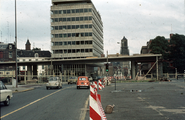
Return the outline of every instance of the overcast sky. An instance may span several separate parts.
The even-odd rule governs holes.
[[[170,33],[176,33],[185,35],[185,0],[92,0],[96,8],[101,15],[103,23],[104,28],[104,54],[108,50],[109,54],[114,54],[120,52],[120,45],[116,42],[120,42],[124,35],[128,39],[128,43],[130,54],[140,53],[141,47],[146,45],[147,41],[156,37],[157,36],[163,36],[168,39]],[[36,47],[40,48],[44,50],[50,50],[50,12],[51,0],[17,0],[17,8],[18,44],[18,49],[24,49],[27,39],[29,39],[31,43],[31,48]],[[15,41],[15,0],[0,0],[0,41],[6,43]]]

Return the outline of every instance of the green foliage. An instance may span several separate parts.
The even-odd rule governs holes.
[[[185,37],[184,35],[174,34],[171,39],[170,44],[170,53],[171,51],[169,58],[172,62],[173,60],[173,66],[179,70],[177,71],[183,73],[183,72],[185,69]]]
[[[174,62],[172,63],[175,68],[177,68],[178,72],[183,73],[185,69],[185,37],[184,35],[174,34],[171,38],[170,43],[163,37],[158,36],[153,40],[152,41],[150,47],[151,53],[158,54],[162,54],[163,64],[163,72],[169,72],[169,67],[168,69],[169,63],[165,62],[166,61],[170,61]]]
[[[164,60],[166,56],[167,58],[167,53],[166,53],[168,50],[168,42],[164,37],[158,36],[153,40],[152,41],[150,46],[151,52],[151,53],[158,54],[162,54],[163,58]]]

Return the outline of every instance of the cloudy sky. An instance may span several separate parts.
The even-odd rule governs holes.
[[[120,45],[116,42],[120,42],[124,35],[128,39],[128,43],[130,54],[140,53],[141,47],[146,45],[146,43],[149,39],[153,39],[157,36],[163,36],[169,38],[169,33],[176,33],[185,35],[185,0],[92,0],[97,10],[98,10],[102,17],[104,29],[104,54],[108,50],[109,54],[114,54],[120,52]],[[36,47],[40,48],[44,50],[50,50],[50,12],[51,0],[17,0],[17,14],[18,36],[18,49],[24,49],[25,47],[26,40],[29,39],[31,43],[32,47]],[[0,0],[0,41],[6,43],[15,41],[15,5],[15,0]]]

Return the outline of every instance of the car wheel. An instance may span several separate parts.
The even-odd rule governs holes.
[[[78,89],[79,89],[78,85],[77,88]]]
[[[4,105],[9,106],[10,104],[10,100],[8,96],[4,102]]]
[[[46,87],[47,90],[50,88]]]

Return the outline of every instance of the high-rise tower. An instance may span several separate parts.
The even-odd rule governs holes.
[[[129,55],[128,42],[126,38],[125,39],[125,35],[121,41],[121,47],[120,54],[125,55]]]
[[[91,0],[52,0],[51,13],[51,49],[53,53],[52,58],[67,59],[83,58],[95,56],[100,57],[104,50],[103,43],[103,25],[100,14],[98,13]]]

